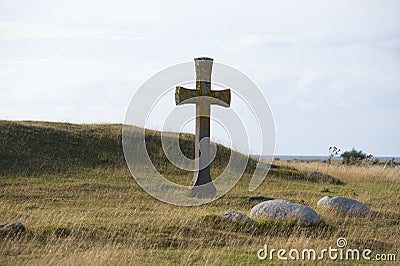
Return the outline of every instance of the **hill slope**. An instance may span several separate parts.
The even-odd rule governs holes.
[[[109,167],[114,168],[126,167],[121,143],[122,125],[118,124],[79,124],[21,121],[0,121],[0,175],[13,174],[21,174],[28,175],[42,173],[54,173],[70,171],[81,168]],[[155,165],[162,170],[170,170],[175,168],[169,164],[162,150],[160,132],[146,130],[146,142],[150,157]],[[180,145],[184,154],[189,157],[193,157],[194,151],[194,136],[189,134],[180,134]],[[230,152],[228,148],[218,145],[218,151],[213,166],[222,168],[226,163]],[[171,138],[179,136],[176,134],[171,134]]]

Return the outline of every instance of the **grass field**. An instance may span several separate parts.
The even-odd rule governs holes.
[[[192,207],[172,206],[154,199],[139,187],[125,166],[120,141],[120,125],[81,125],[0,121],[1,144],[0,155],[0,224],[4,222],[21,221],[27,231],[16,233],[0,232],[0,265],[27,264],[76,264],[99,265],[130,264],[135,265],[152,264],[234,265],[283,263],[277,259],[261,261],[257,258],[257,251],[267,244],[272,248],[298,249],[309,248],[321,249],[336,246],[337,237],[346,237],[349,248],[372,249],[374,254],[396,254],[396,262],[368,262],[381,265],[399,265],[400,247],[400,168],[392,168],[383,170],[382,166],[357,166],[327,165],[317,162],[291,162],[277,161],[264,182],[256,191],[248,192],[248,187],[254,162],[250,162],[247,170],[236,187],[220,199],[204,206]],[[320,225],[306,227],[291,223],[256,221],[249,224],[225,220],[215,214],[229,210],[236,210],[248,215],[252,206],[261,201],[270,198],[286,199],[312,207],[317,211],[323,221]],[[363,202],[373,211],[380,213],[380,217],[357,218],[343,217],[318,209],[316,203],[323,195],[335,195],[346,196]],[[191,179],[191,173],[178,172],[165,164],[160,164],[161,171],[174,180]],[[307,179],[307,172],[318,171],[331,175],[344,183]],[[220,172],[228,152],[221,147],[212,173]],[[190,154],[193,145],[191,136],[185,136],[183,147]],[[321,264],[347,264],[351,262],[323,260]],[[154,139],[151,143],[153,152],[158,152],[158,142]],[[369,263],[365,261],[353,261],[354,264]],[[157,136],[157,132],[151,132],[152,136]]]

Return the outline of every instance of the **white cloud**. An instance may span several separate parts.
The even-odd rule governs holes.
[[[241,53],[251,51],[252,49],[267,48],[265,47],[274,48],[278,48],[285,47],[292,44],[292,37],[284,36],[265,35],[261,34],[252,34],[248,35],[244,35],[244,36],[227,41],[222,45],[221,50],[228,51],[232,53]]]
[[[389,38],[376,43],[377,44],[373,44],[373,46],[378,48],[383,49],[397,50],[397,52],[400,52],[399,50],[400,48],[400,37],[395,37],[393,38]]]
[[[76,40],[151,40],[160,39],[161,36],[152,34],[138,33],[132,30],[116,30],[118,29],[106,30],[80,29],[66,28],[48,25],[41,25],[26,23],[16,23],[4,22],[0,24],[0,39],[5,40],[17,40],[40,39],[50,39],[61,40],[65,39]]]
[[[234,54],[246,53],[268,49],[275,49],[310,48],[326,48],[351,50],[361,52],[370,52],[377,49],[389,49],[398,50],[400,47],[400,35],[393,36],[377,35],[343,34],[335,34],[324,32],[308,32],[310,33],[287,35],[276,35],[260,34],[262,33],[245,35],[224,41],[224,42],[221,46],[221,50]]]

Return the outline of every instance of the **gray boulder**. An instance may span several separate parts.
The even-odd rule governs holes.
[[[373,215],[373,214],[366,205],[356,200],[344,197],[339,197],[325,196],[319,200],[317,204],[317,205],[335,212],[338,213],[351,216],[361,216],[363,217]]]
[[[244,214],[242,213],[231,210],[218,214],[223,217],[231,220],[247,222],[251,221],[251,219]]]
[[[304,205],[297,204],[286,200],[282,200],[276,199],[262,202],[254,206],[251,210],[250,214],[250,218],[260,218],[258,219],[277,220],[298,221],[302,225],[311,225],[320,223],[320,219],[316,212],[312,209]]]

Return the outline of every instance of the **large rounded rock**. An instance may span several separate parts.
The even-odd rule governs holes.
[[[285,200],[268,200],[260,203],[254,206],[251,210],[250,214],[250,218],[254,218],[271,220],[278,220],[285,221],[283,220],[292,221],[298,221],[302,225],[306,225],[317,224],[320,222],[320,218],[314,210],[304,205],[296,204],[292,202]]]
[[[317,205],[335,212],[338,213],[351,216],[360,216],[364,217],[366,216],[373,215],[373,214],[369,209],[369,208],[362,203],[356,200],[344,197],[339,197],[325,196],[319,200],[317,204]]]

